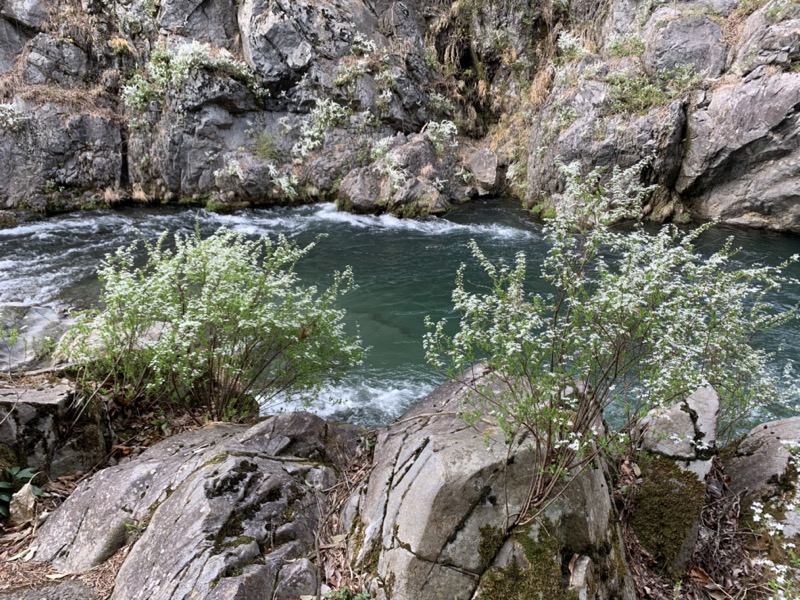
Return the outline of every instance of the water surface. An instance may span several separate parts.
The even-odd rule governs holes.
[[[244,211],[233,215],[215,215],[201,210],[153,209],[144,208],[76,213],[0,231],[0,304],[22,306],[49,306],[59,310],[93,305],[99,292],[94,270],[105,255],[141,236],[154,240],[164,230],[190,232],[197,222],[205,235],[223,226],[254,236],[283,234],[304,245],[324,234],[311,254],[297,266],[302,279],[326,286],[331,272],[351,264],[359,288],[343,299],[352,332],[358,327],[366,345],[373,347],[363,366],[351,372],[340,385],[327,388],[311,408],[323,416],[370,426],[384,424],[400,415],[440,382],[442,378],[425,365],[422,342],[424,316],[452,317],[450,295],[458,265],[470,260],[467,242],[474,238],[490,257],[512,259],[516,252],[523,249],[529,259],[532,289],[542,288],[535,276],[538,262],[547,250],[539,227],[513,204],[497,200],[470,202],[444,217],[402,221],[393,217],[358,216],[337,212],[332,204]],[[742,264],[779,262],[800,251],[800,237],[718,228],[703,235],[700,248],[710,252],[732,234],[743,249],[737,258]],[[800,327],[795,323],[758,341],[771,349],[785,348],[772,367],[780,370],[788,359],[800,359]],[[794,391],[784,389],[785,398],[777,399],[766,416],[783,416],[792,411],[786,406],[800,404],[800,399]],[[773,298],[783,308],[800,302],[800,289],[786,289]],[[793,267],[794,275],[800,276],[800,269]]]

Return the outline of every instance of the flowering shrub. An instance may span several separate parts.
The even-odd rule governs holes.
[[[253,398],[264,404],[280,394],[311,392],[327,379],[340,377],[346,369],[361,362],[363,351],[359,338],[346,337],[343,325],[344,311],[335,307],[336,298],[353,287],[351,270],[335,274],[332,286],[321,292],[300,283],[292,267],[315,246],[298,247],[281,236],[276,243],[264,238],[253,241],[223,228],[205,240],[198,234],[175,237],[175,250],[166,249],[166,233],[154,245],[144,242],[148,257],[143,267],[135,266],[135,244],[108,257],[100,269],[103,309],[83,314],[61,344],[63,353],[82,364],[93,391],[132,402],[164,402],[187,408],[204,408],[212,419],[232,419],[253,408]]]
[[[456,138],[458,133],[457,126],[451,121],[445,120],[440,122],[432,121],[428,122],[424,127],[422,131],[423,135],[430,141],[438,155],[442,154],[446,145],[453,147],[458,145]]]
[[[122,89],[122,96],[126,106],[137,112],[143,112],[153,100],[163,100],[165,94],[170,88],[179,90],[184,86],[192,71],[202,69],[224,73],[245,84],[258,96],[262,96],[265,92],[259,85],[256,77],[247,64],[235,58],[226,49],[215,49],[206,44],[194,41],[181,47],[173,53],[167,50],[155,49],[147,66],[145,74],[135,74]]]
[[[458,270],[452,302],[461,317],[456,334],[449,335],[447,321],[427,322],[425,345],[428,362],[455,378],[476,363],[486,362],[495,382],[474,384],[473,402],[464,411],[473,420],[487,415],[497,421],[509,440],[532,445],[538,462],[533,473],[529,509],[541,506],[561,479],[589,460],[612,439],[599,421],[604,409],[613,402],[626,419],[622,429],[627,432],[648,409],[669,405],[707,382],[714,386],[724,401],[723,418],[730,420],[772,397],[774,381],[765,374],[766,353],[749,345],[754,334],[794,317],[793,311],[773,315],[764,295],[788,281],[781,267],[752,266],[742,269],[732,268],[730,243],[707,259],[698,254],[692,246],[706,226],[684,235],[671,225],[652,235],[640,226],[625,232],[612,230],[612,223],[637,216],[648,189],[639,184],[640,166],[614,171],[606,191],[602,190],[597,170],[582,179],[576,164],[563,169],[568,184],[555,216],[543,228],[551,247],[542,264],[542,276],[552,287],[552,295],[532,294],[525,291],[526,259],[520,252],[512,264],[492,262],[473,241],[471,251],[489,282],[479,289],[467,283],[465,265]]]
[[[292,147],[292,153],[296,158],[296,162],[305,157],[313,150],[321,146],[326,132],[329,128],[342,123],[347,119],[350,113],[346,108],[328,99],[317,100],[315,108],[311,112],[308,121],[301,126],[301,139]]]

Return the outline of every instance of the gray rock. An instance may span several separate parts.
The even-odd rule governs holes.
[[[450,207],[450,203],[462,201],[467,193],[467,189],[455,174],[457,162],[452,147],[447,146],[439,153],[422,133],[395,142],[389,152],[371,165],[354,169],[345,176],[340,185],[337,198],[341,208],[353,212],[378,214],[384,212],[408,217],[443,213]]]
[[[800,32],[798,28],[800,22],[797,18],[775,22],[764,17],[766,11],[779,9],[782,5],[775,0],[768,3],[749,17],[739,37],[739,42],[731,52],[732,58],[731,71],[740,75],[747,75],[759,66],[766,65],[775,65],[785,69],[800,58]]]
[[[696,72],[707,77],[715,78],[720,75],[725,65],[727,48],[722,39],[722,32],[719,26],[707,16],[702,14],[694,14],[691,6],[686,9],[675,7],[666,7],[655,10],[645,30],[646,50],[644,56],[645,69],[653,75],[672,71],[676,68],[684,65],[693,67]]]
[[[6,0],[0,8],[0,15],[8,19],[35,30],[42,30],[48,19],[52,5],[51,0]]]
[[[97,591],[85,584],[75,581],[67,581],[38,589],[12,592],[0,592],[0,600],[101,600],[102,596]]]
[[[218,423],[167,439],[131,462],[105,469],[80,486],[56,512],[50,516],[40,530],[36,560],[50,562],[62,572],[82,572],[106,560],[134,536],[140,535],[117,575],[113,599],[213,598],[219,600],[246,600],[266,597],[295,598],[298,594],[315,593],[317,582],[313,565],[303,558],[312,549],[319,526],[321,491],[335,485],[336,475],[332,467],[352,455],[357,433],[354,427],[333,428],[317,417],[304,413],[292,413],[270,418],[252,427]]]
[[[109,111],[96,107],[92,108],[90,102],[79,111],[66,105],[18,100],[8,108],[16,115],[11,127],[0,127],[0,153],[5,158],[0,164],[0,204],[7,208],[26,209],[41,212],[50,204],[62,208],[89,203],[99,204],[107,197],[117,198],[122,176],[122,139],[120,122]]]
[[[451,381],[437,389],[396,424],[380,431],[368,487],[364,493],[352,539],[363,540],[351,547],[356,567],[371,574],[373,592],[377,598],[414,598],[420,600],[458,597],[473,598],[486,568],[494,564],[499,570],[508,564],[495,561],[496,556],[511,556],[517,550],[505,548],[507,523],[521,508],[528,491],[531,450],[524,445],[508,448],[499,428],[480,422],[473,429],[456,416],[471,386]],[[585,548],[608,543],[615,530],[608,517],[613,511],[603,468],[585,470],[545,511],[546,526],[564,547]],[[607,588],[620,592],[625,584],[611,576]],[[484,375],[479,368],[467,377],[480,379]],[[561,570],[559,556],[554,569]]]
[[[496,154],[486,149],[482,149],[472,154],[467,161],[470,171],[479,187],[484,194],[492,193],[497,191],[498,179],[498,158]]]
[[[800,231],[800,191],[796,183],[800,170],[800,119],[796,107],[800,101],[800,73],[767,74],[761,67],[753,72],[748,80],[720,87],[714,90],[703,107],[693,112],[689,118],[686,137],[686,152],[675,188],[691,204],[693,211],[699,217],[718,220],[732,224],[780,230]]]
[[[712,467],[709,457],[709,452],[715,451],[717,426],[720,408],[720,398],[712,386],[705,386],[698,389],[684,400],[664,409],[653,409],[641,420],[638,430],[641,436],[641,448],[649,452],[677,460],[682,469],[695,473],[702,482]]]
[[[88,56],[83,50],[70,41],[47,34],[42,33],[33,38],[28,45],[30,52],[27,57],[23,73],[26,84],[39,85],[47,83],[54,83],[62,85],[74,85],[83,82],[88,75]]]
[[[160,28],[167,31],[172,35],[179,35],[205,43],[209,43],[218,48],[225,48],[233,52],[240,50],[240,42],[237,21],[237,3],[232,0],[165,0],[160,3],[160,8],[157,19]]]
[[[17,58],[21,53],[24,46],[29,38],[22,29],[13,23],[3,18],[0,18],[0,75],[10,70],[14,67]]]
[[[0,447],[5,447],[17,457],[18,464],[36,469],[46,470],[56,448],[58,439],[58,422],[67,412],[75,390],[68,384],[44,384],[38,388],[17,387],[13,388],[0,388]]]
[[[578,162],[585,173],[598,166],[604,169],[607,177],[615,167],[627,168],[647,159],[651,160],[650,183],[656,184],[663,195],[668,196],[680,169],[682,150],[682,139],[686,121],[686,109],[684,100],[676,100],[666,107],[655,107],[643,115],[614,113],[609,105],[608,84],[589,75],[581,76],[592,63],[571,66],[563,80],[557,80],[547,102],[534,122],[530,135],[527,169],[528,194],[525,200],[526,207],[534,207],[549,197],[551,203],[557,203],[566,183],[557,165]],[[582,76],[576,85],[571,84],[572,78]]]
[[[794,462],[790,447],[800,445],[800,416],[759,425],[749,432],[736,449],[735,455],[724,462],[725,470],[731,479],[730,486],[733,491],[743,495],[750,500],[764,500],[779,494],[787,484],[796,485],[791,479],[795,477]]]

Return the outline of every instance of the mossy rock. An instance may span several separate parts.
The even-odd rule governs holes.
[[[699,517],[705,501],[705,486],[694,473],[682,471],[674,460],[644,453],[638,457],[638,463],[642,471],[643,482],[636,490],[632,521],[633,528],[640,542],[656,559],[659,570],[677,576],[682,575],[696,539],[699,526]]]
[[[567,581],[562,572],[558,540],[547,535],[542,527],[537,533],[531,526],[514,533],[509,541],[521,548],[524,554],[524,560],[511,559],[511,563],[505,568],[492,567],[484,572],[479,585],[480,597],[489,599],[518,600],[578,600],[578,591],[567,589]],[[497,539],[493,532],[482,530],[483,539],[488,544],[497,545]]]

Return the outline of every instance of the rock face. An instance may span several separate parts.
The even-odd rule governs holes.
[[[83,572],[103,562],[132,539],[137,539],[117,576],[113,599],[215,598],[294,598],[317,593],[317,569],[305,558],[314,546],[320,523],[323,491],[337,482],[335,467],[352,454],[358,439],[355,428],[328,426],[324,421],[305,412],[276,416],[252,427],[215,423],[206,428],[172,437],[146,451],[134,461],[106,469],[82,485],[42,526],[36,560],[50,562],[62,572]]]
[[[800,102],[800,73],[771,73],[762,65],[741,82],[713,90],[690,117],[687,128],[687,150],[676,186],[677,191],[692,200],[695,212],[702,217],[719,219],[729,223],[756,227],[800,231],[800,192],[796,184],[800,169],[800,118],[796,112]]]
[[[602,5],[580,1],[542,12],[523,0],[449,5],[421,0],[368,2],[364,0],[284,1],[250,0],[84,2],[79,12],[72,5],[41,0],[13,0],[0,8],[0,125],[0,196],[4,224],[33,213],[109,205],[119,201],[194,203],[215,210],[303,201],[336,200],[345,210],[413,216],[444,212],[454,203],[476,195],[513,193],[542,215],[559,201],[565,183],[557,165],[577,161],[582,169],[627,167],[647,159],[642,182],[657,186],[642,212],[656,221],[713,218],[739,225],[800,232],[797,192],[799,13],[791,2],[773,0],[758,8],[738,0],[715,0],[663,6],[618,0]],[[432,123],[454,122],[475,151],[431,151],[416,139]]]
[[[66,383],[42,383],[36,387],[14,387],[0,388],[0,466],[23,466],[46,472],[53,478],[76,471],[87,471],[103,461],[106,451],[103,431],[99,421],[90,411],[85,411],[77,427],[75,427],[76,413],[72,408],[74,388]]]
[[[369,482],[363,491],[351,538],[356,540],[351,549],[356,567],[372,575],[372,593],[378,598],[414,598],[419,600],[449,598],[495,598],[503,581],[516,569],[517,584],[533,592],[557,594],[567,591],[569,583],[561,580],[562,557],[582,556],[604,583],[584,589],[584,598],[633,598],[627,578],[618,575],[625,572],[625,560],[616,524],[609,519],[614,513],[602,465],[585,470],[533,526],[511,536],[505,531],[509,522],[521,509],[530,482],[530,450],[523,445],[510,452],[498,428],[485,425],[471,428],[455,415],[468,387],[453,381],[440,387],[396,424],[380,432]]]

